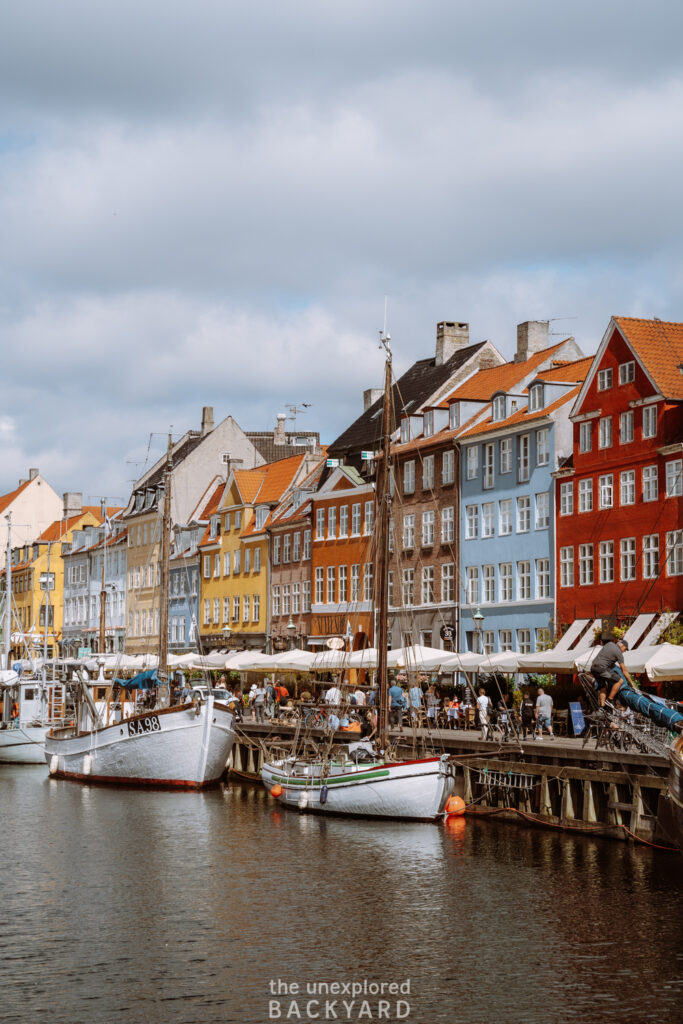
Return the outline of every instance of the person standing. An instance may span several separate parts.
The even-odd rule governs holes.
[[[402,688],[395,682],[389,689],[388,693],[389,701],[389,725],[401,729],[403,712],[406,706],[406,700]]]
[[[266,688],[263,683],[259,683],[251,694],[250,698],[253,703],[253,713],[257,723],[264,723],[264,712],[266,697]]]
[[[535,737],[534,725],[535,713],[535,704],[528,691],[523,691],[522,701],[520,707],[522,734],[523,739],[527,738],[527,730],[533,740]]]
[[[423,703],[423,695],[421,686],[416,681],[409,691],[408,696],[408,701],[410,710],[411,724],[415,727],[420,724],[420,713]]]
[[[538,737],[542,738],[544,728],[547,728],[550,738],[554,739],[552,727],[552,718],[553,702],[552,697],[544,692],[543,688],[539,688],[536,703],[536,710],[537,732]]]
[[[434,685],[430,685],[427,690],[426,697],[428,728],[435,728],[439,703],[439,698],[436,693]]]
[[[488,737],[491,702],[490,698],[487,696],[484,688],[480,686],[477,701],[477,708],[479,713],[480,725],[482,732],[481,740],[486,740]]]

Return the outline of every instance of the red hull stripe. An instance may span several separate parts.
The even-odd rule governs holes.
[[[189,780],[179,780],[136,778],[127,778],[87,775],[80,773],[58,771],[53,773],[51,777],[58,778],[70,779],[87,783],[140,786],[161,787],[175,789],[198,789],[217,784],[221,777],[200,783]]]

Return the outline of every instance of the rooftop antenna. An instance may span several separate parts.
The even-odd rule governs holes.
[[[549,318],[549,323],[553,323],[559,321],[571,320],[575,320],[579,318],[578,315],[574,315],[570,316],[558,316]],[[566,332],[562,331],[552,331],[552,330],[548,332],[551,336],[555,336],[562,335]]]
[[[296,420],[297,414],[305,412],[311,407],[311,403],[307,403],[303,402],[300,407],[295,404],[286,404],[285,408],[292,414],[288,417],[293,423],[293,429],[296,433]]]

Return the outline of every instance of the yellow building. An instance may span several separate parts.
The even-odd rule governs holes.
[[[266,526],[271,511],[310,469],[311,455],[301,454],[254,469],[233,471],[215,508],[211,512],[209,525],[199,546],[201,579],[200,610],[200,644],[202,650],[225,648],[264,648],[268,641],[269,584],[269,556]]]
[[[12,627],[11,654],[12,658],[41,657],[45,648],[45,634],[47,622],[47,657],[58,656],[62,636],[64,580],[63,546],[71,543],[73,531],[88,526],[97,526],[103,522],[99,507],[85,506],[75,510],[74,501],[80,507],[80,495],[65,495],[65,499],[71,499],[71,506],[65,501],[65,517],[54,522],[33,542],[12,550]],[[3,572],[3,590],[5,585]]]

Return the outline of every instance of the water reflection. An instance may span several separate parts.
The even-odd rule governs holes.
[[[5,827],[2,889],[4,925],[0,933],[0,961],[6,960],[2,1006],[9,1019],[68,1024],[82,1020],[180,1024],[227,1021],[249,1024],[267,1020],[269,979],[344,980],[359,976],[381,981],[413,980],[411,1024],[439,1022],[630,1022],[679,1020],[683,905],[681,859],[618,843],[521,828],[489,820],[455,819],[443,825],[361,821],[300,815],[279,809],[262,786],[232,784],[201,794],[108,789],[49,780],[41,768],[0,773],[0,807]]]

